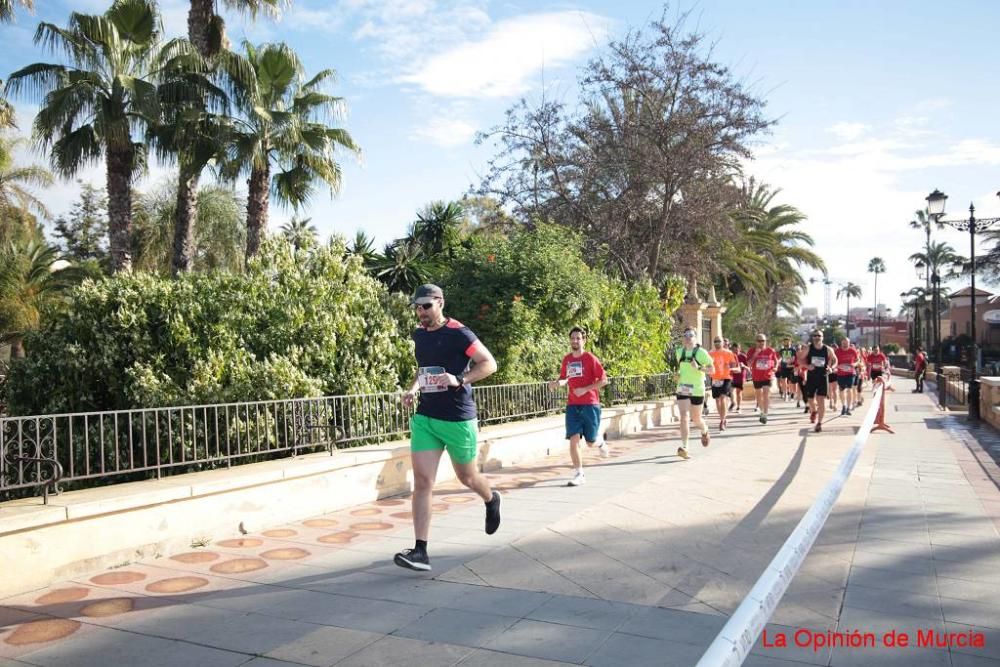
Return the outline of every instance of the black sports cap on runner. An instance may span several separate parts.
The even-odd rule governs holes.
[[[436,298],[444,298],[443,292],[441,288],[433,284],[425,284],[418,287],[411,298],[410,303],[411,305],[415,305],[419,299]]]

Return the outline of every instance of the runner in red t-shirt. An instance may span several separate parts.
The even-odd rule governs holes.
[[[845,337],[841,341],[840,346],[835,349],[837,360],[836,372],[841,404],[841,416],[848,416],[852,415],[851,408],[855,406],[854,395],[858,361],[860,357],[859,351],[851,345],[849,339]]]
[[[575,471],[574,477],[568,482],[568,486],[579,486],[586,482],[579,447],[581,435],[591,448],[598,441],[601,417],[600,390],[609,382],[601,362],[597,357],[584,349],[586,342],[586,332],[580,327],[572,327],[569,337],[571,352],[562,359],[559,380],[551,381],[549,387],[568,386],[567,407],[565,417],[566,437],[569,441],[570,454]],[[599,449],[602,457],[607,457],[609,452],[606,442],[601,442]]]
[[[888,379],[890,369],[888,357],[882,351],[880,346],[876,346],[869,356],[868,360],[869,373],[870,377],[873,382],[878,378],[884,376]]]
[[[742,352],[739,343],[732,343],[732,351],[736,355],[738,362],[736,367],[730,368],[731,372],[733,392],[733,398],[735,398],[735,407],[734,414],[741,414],[742,401],[745,373],[748,368],[746,354]]]
[[[756,340],[756,346],[748,351],[748,364],[751,369],[751,376],[754,386],[757,405],[760,410],[759,422],[766,425],[769,406],[769,400],[772,381],[774,374],[779,362],[779,357],[776,351],[767,345],[767,337],[763,334],[758,334]]]
[[[913,393],[923,393],[923,384],[927,366],[927,359],[926,355],[923,351],[922,347],[918,345],[916,348],[916,353],[914,361],[914,378],[916,382],[916,387]]]

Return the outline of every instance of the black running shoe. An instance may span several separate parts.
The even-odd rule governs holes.
[[[486,503],[486,511],[485,530],[486,534],[491,535],[497,531],[501,522],[501,495],[498,491],[494,490],[491,500]]]
[[[429,558],[426,552],[413,549],[406,549],[394,555],[394,563],[398,566],[414,570],[423,571],[430,571],[431,567],[429,562]]]

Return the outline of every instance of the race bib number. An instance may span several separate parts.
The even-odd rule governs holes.
[[[838,370],[843,373],[853,373],[853,365],[848,363],[843,363],[838,365]]]
[[[423,393],[434,393],[446,391],[449,387],[445,368],[438,366],[422,367],[418,368],[417,377],[419,390]]]
[[[693,384],[679,384],[677,393],[682,396],[691,396],[693,389]]]
[[[820,368],[825,367],[827,362],[825,357],[812,357],[812,365],[816,368]]]
[[[873,363],[872,366],[872,370],[882,370],[882,364],[880,363]]]
[[[766,359],[761,359],[756,361],[755,366],[758,370],[769,370],[771,366],[770,365],[770,360]]]
[[[724,386],[724,380],[713,380],[712,383],[712,387],[716,387],[716,388]]]
[[[583,362],[581,361],[574,361],[568,363],[566,372],[567,378],[575,378],[584,376]]]

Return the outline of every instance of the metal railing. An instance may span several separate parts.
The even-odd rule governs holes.
[[[956,408],[969,405],[969,388],[971,379],[971,372],[963,367],[957,375],[947,375],[943,373],[934,373],[934,379],[936,386],[939,406],[943,408]]]
[[[0,418],[0,501],[41,493],[45,499],[65,488],[80,488],[147,479],[294,456],[302,452],[327,451],[400,439],[408,434],[411,409],[401,405],[399,392],[115,411]],[[551,391],[545,382],[480,386],[473,389],[481,425],[532,418],[561,411],[565,403],[565,390]],[[671,375],[613,377],[602,392],[605,406],[669,396],[674,386]]]

